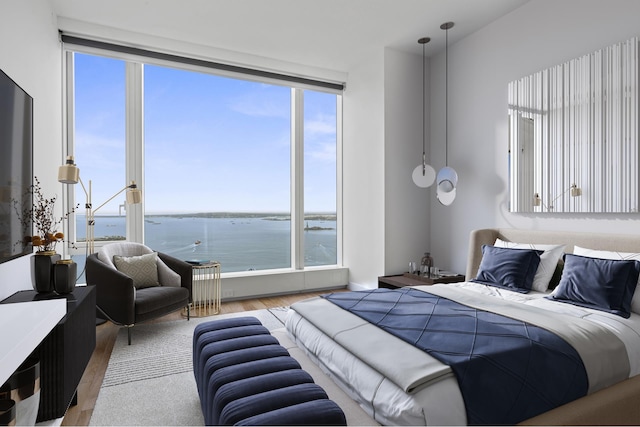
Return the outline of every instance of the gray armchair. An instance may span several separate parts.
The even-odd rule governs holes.
[[[128,343],[131,344],[131,329],[135,324],[154,319],[187,306],[187,319],[191,318],[189,308],[192,301],[192,265],[163,253],[156,253],[143,244],[131,242],[120,242],[104,245],[99,252],[88,256],[86,263],[86,274],[87,284],[96,286],[96,301],[98,312],[114,323],[128,327]]]

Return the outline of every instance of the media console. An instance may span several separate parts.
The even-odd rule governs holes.
[[[61,295],[53,293],[39,293],[30,290],[20,291],[0,302],[0,304],[25,303],[41,301],[66,300],[66,314],[56,325],[35,349],[32,354],[40,359],[40,405],[37,418],[37,422],[63,417],[69,406],[77,403],[77,388],[96,345],[95,315],[96,311],[96,292],[93,286],[81,286],[75,288],[71,294]],[[20,319],[15,319],[15,323],[19,323]],[[0,307],[1,312],[4,307]]]

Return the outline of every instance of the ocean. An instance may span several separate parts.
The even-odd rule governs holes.
[[[168,254],[183,260],[204,261],[216,260],[220,263],[222,272],[234,272],[269,269],[290,268],[291,250],[290,238],[291,234],[291,223],[289,217],[284,215],[244,214],[226,214],[147,215],[145,219],[145,244],[154,250]],[[337,236],[335,215],[309,215],[305,221],[304,243],[305,251],[305,266],[333,265],[337,263]],[[95,231],[96,241],[102,238],[125,238],[125,216],[96,216]],[[79,243],[85,239],[84,215],[77,215],[77,236]]]

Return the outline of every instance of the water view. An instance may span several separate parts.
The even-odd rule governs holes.
[[[221,272],[233,272],[268,269],[289,268],[291,256],[291,223],[289,215],[276,214],[216,213],[197,214],[149,215],[145,216],[145,244],[157,251],[166,253],[183,260],[194,261],[202,261],[215,260],[221,263]],[[305,266],[333,265],[337,263],[337,247],[336,218],[335,214],[306,214],[305,219],[304,245],[305,249]],[[97,216],[95,230],[96,240],[118,240],[125,238],[125,216]],[[77,221],[78,242],[85,240],[85,217],[78,214]]]

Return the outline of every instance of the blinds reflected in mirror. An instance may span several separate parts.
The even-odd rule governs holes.
[[[509,83],[508,92],[509,113],[510,199],[512,212],[638,212],[639,175],[638,122],[638,52],[639,46],[637,37],[617,44]]]

